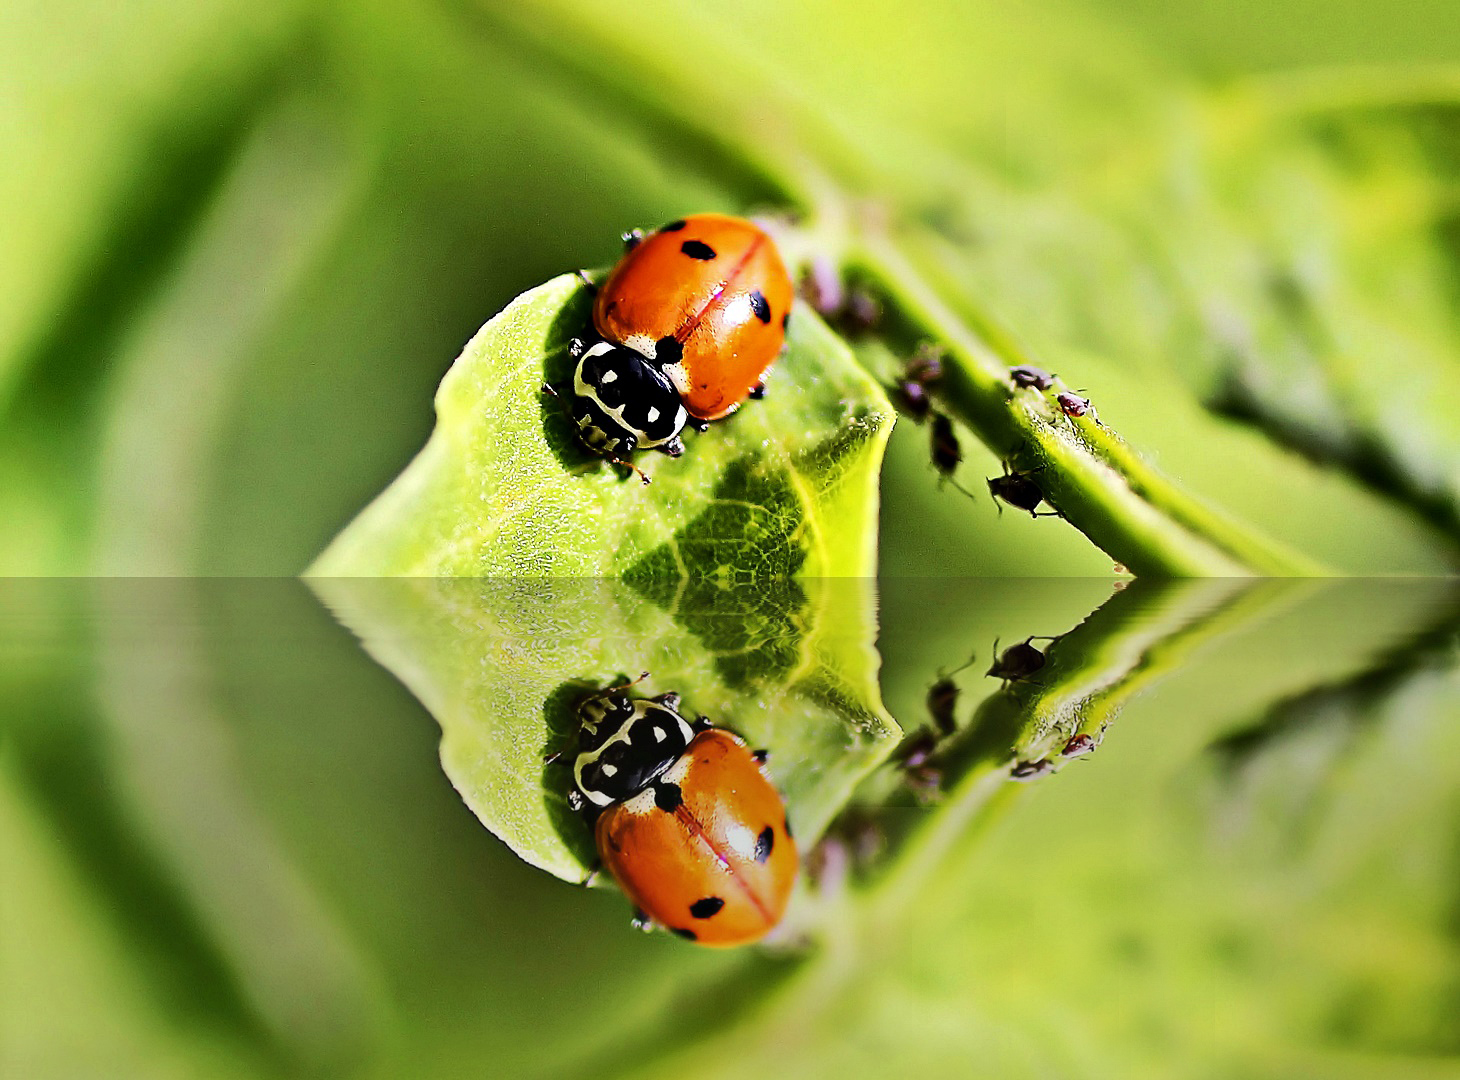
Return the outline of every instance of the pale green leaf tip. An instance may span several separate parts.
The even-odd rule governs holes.
[[[575,275],[564,275],[518,297],[476,334],[443,380],[436,397],[438,422],[429,442],[395,482],[354,520],[307,571],[309,576],[623,576],[634,578],[869,576],[875,574],[879,469],[894,414],[880,386],[860,369],[844,344],[803,304],[796,308],[786,351],[772,371],[769,394],[699,436],[689,433],[686,455],[676,461],[649,451],[637,460],[654,481],[647,489],[574,443],[560,404],[540,392],[543,379],[560,386],[571,376],[566,344],[589,326],[589,296]]]

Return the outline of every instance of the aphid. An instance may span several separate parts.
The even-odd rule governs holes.
[[[896,391],[907,412],[918,422],[922,422],[930,413],[932,400],[929,387],[943,377],[943,365],[940,350],[923,345],[907,363],[902,379],[897,384]]]
[[[1063,413],[1067,416],[1073,418],[1079,418],[1094,412],[1090,400],[1069,392],[1062,392],[1056,396],[1056,401]]]
[[[1017,388],[1034,388],[1044,392],[1052,388],[1057,377],[1039,368],[1026,365],[1021,365],[1010,368],[1010,377]]]
[[[1028,511],[1033,517],[1046,516],[1060,516],[1057,510],[1042,512],[1037,511],[1037,507],[1046,500],[1043,490],[1031,477],[1030,473],[1022,473],[1011,470],[1005,462],[1005,475],[987,479],[990,494],[997,500],[1001,500],[1018,509]]]
[[[994,645],[993,662],[986,673],[987,677],[999,678],[1006,683],[1022,680],[1043,668],[1046,662],[1046,654],[1031,645],[1036,636],[1032,636],[1023,642],[1012,645],[999,654],[997,639]]]
[[[950,735],[956,728],[956,707],[961,691],[952,678],[944,676],[937,681],[928,690],[925,701],[929,713],[938,732]]]
[[[600,859],[641,914],[640,924],[660,924],[680,936],[704,945],[727,946],[757,941],[781,921],[800,865],[783,802],[764,771],[765,753],[752,753],[742,739],[700,717],[691,724],[679,713],[680,695],[671,692],[648,700],[628,698],[622,685],[593,694],[579,705],[580,751],[575,761],[570,806],[596,811],[595,838]]]
[[[951,480],[953,474],[962,460],[961,448],[951,420],[945,413],[934,413],[931,431],[931,455],[933,463],[944,479]]]
[[[1071,737],[1066,743],[1061,752],[1064,757],[1071,758],[1091,753],[1097,748],[1097,742],[1090,734],[1080,733]]]
[[[1030,762],[1019,762],[1013,766],[1010,772],[1010,779],[1017,781],[1028,781],[1053,771],[1054,767],[1052,763],[1046,759]]]

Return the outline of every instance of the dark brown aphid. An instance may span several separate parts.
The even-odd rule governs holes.
[[[928,387],[942,378],[943,370],[941,356],[938,350],[925,345],[921,347],[907,363],[902,380],[897,384],[896,391],[907,413],[920,423],[927,417],[931,411],[932,399]]]
[[[991,494],[996,500],[1001,500],[1018,509],[1029,512],[1033,517],[1046,516],[1059,516],[1058,511],[1037,512],[1037,507],[1046,500],[1044,492],[1028,473],[1021,473],[1009,470],[1006,463],[1004,475],[986,480]]]
[[[906,380],[897,385],[896,394],[905,412],[917,422],[922,422],[931,412],[931,398],[926,389],[922,384],[910,380]]]
[[[1045,392],[1052,387],[1057,376],[1036,367],[1025,365],[1021,365],[1010,368],[1010,376],[1016,387],[1023,388],[1034,388]]]
[[[926,706],[938,731],[946,735],[952,733],[956,727],[955,710],[961,690],[951,678],[945,676],[933,684],[928,691],[926,698]]]
[[[1056,396],[1056,401],[1063,413],[1067,416],[1073,418],[1080,418],[1092,412],[1093,408],[1089,400],[1069,392],[1062,392]]]
[[[1064,757],[1071,758],[1091,753],[1097,748],[1097,742],[1090,734],[1081,733],[1073,736],[1068,740],[1061,752]]]
[[[1031,642],[1036,638],[1032,636],[1023,642],[1012,645],[999,654],[995,640],[993,663],[986,673],[987,677],[999,678],[1007,683],[1022,680],[1043,668],[1046,662],[1045,653],[1034,647]]]
[[[939,472],[946,479],[950,478],[962,460],[961,449],[951,419],[944,413],[934,413],[931,431],[931,454],[933,463]]]
[[[1032,762],[1019,762],[1011,769],[1010,778],[1016,781],[1028,781],[1053,771],[1054,767],[1052,763],[1046,759],[1042,759]]]

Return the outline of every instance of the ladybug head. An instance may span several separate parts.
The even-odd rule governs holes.
[[[580,742],[585,747],[595,745],[614,732],[633,715],[634,707],[627,695],[621,688],[597,693],[583,700],[577,709],[580,726]]]

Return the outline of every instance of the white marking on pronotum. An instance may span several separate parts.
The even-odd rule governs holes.
[[[583,376],[584,364],[589,358],[610,351],[616,347],[606,342],[600,342],[585,353],[574,372],[574,391],[577,396],[593,401],[603,413],[611,417],[626,431],[635,433],[640,449],[654,448],[668,442],[677,435],[687,421],[687,415],[681,407],[679,421],[667,437],[660,439],[650,439],[635,425],[625,420],[624,414],[629,403],[613,408],[608,407],[597,393],[597,388],[587,383]],[[586,429],[591,422],[586,418],[580,420],[580,427]],[[611,382],[606,373],[603,382]],[[604,432],[605,440],[609,433]]]
[[[604,763],[601,768],[602,774],[607,777],[611,777],[617,774],[618,770],[616,766],[608,763]]]
[[[667,734],[663,728],[657,726],[653,729],[656,741],[657,742],[662,742],[666,740]]]
[[[618,374],[614,369],[609,369],[602,374],[601,381],[604,384],[609,384],[615,382],[618,378]]]
[[[656,407],[649,407],[647,414],[647,422],[652,423],[658,419],[660,415],[660,410]]]

